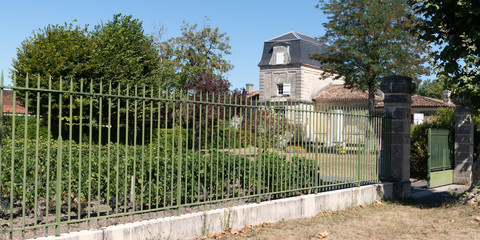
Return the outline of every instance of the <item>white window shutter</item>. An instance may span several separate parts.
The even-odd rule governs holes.
[[[291,84],[283,84],[283,95],[290,95],[291,89]]]

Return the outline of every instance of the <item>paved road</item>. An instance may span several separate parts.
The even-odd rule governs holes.
[[[412,198],[419,200],[423,202],[440,203],[448,202],[449,200],[454,199],[451,193],[462,193],[468,190],[470,186],[464,185],[453,184],[439,187],[431,189],[427,189],[427,183],[423,181],[412,181],[411,186],[411,194]]]

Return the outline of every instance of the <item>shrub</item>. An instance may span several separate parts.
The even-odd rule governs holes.
[[[412,126],[411,133],[411,151],[410,172],[412,177],[422,179],[427,179],[428,152],[428,129],[433,128],[444,128],[450,130],[450,138],[453,138],[454,134],[455,122],[455,114],[454,109],[450,108],[444,108],[438,110],[437,114],[432,116],[430,120],[418,125]]]
[[[42,198],[50,202],[50,206],[54,205],[56,191],[57,175],[57,162],[60,158],[62,162],[61,177],[61,194],[62,204],[66,204],[69,198],[72,203],[97,199],[102,202],[109,202],[112,196],[116,196],[116,203],[122,206],[130,197],[131,191],[135,191],[135,197],[132,201],[151,207],[171,206],[183,203],[200,202],[249,195],[274,193],[289,190],[312,188],[319,167],[312,160],[296,157],[289,160],[274,153],[265,152],[257,155],[254,159],[243,156],[238,156],[214,149],[203,151],[193,151],[186,149],[179,153],[175,143],[169,146],[153,143],[142,146],[132,146],[114,143],[103,145],[84,142],[80,144],[73,141],[62,140],[62,155],[58,157],[60,142],[54,140],[37,142],[31,138],[26,140],[18,138],[14,140],[4,139],[0,164],[0,196],[4,197],[12,194],[14,199],[25,204],[30,210],[35,204],[35,191]],[[135,176],[134,189],[131,188],[131,176]],[[181,193],[179,200],[177,192]]]

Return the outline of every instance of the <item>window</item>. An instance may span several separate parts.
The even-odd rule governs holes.
[[[277,53],[276,56],[276,64],[284,64],[284,54],[282,51],[281,53]]]
[[[289,64],[291,60],[291,59],[289,51],[289,46],[274,46],[273,49],[272,55],[269,64],[272,65],[280,65]]]
[[[279,84],[277,85],[278,89],[278,95],[290,95],[290,93],[291,85],[289,84]]]

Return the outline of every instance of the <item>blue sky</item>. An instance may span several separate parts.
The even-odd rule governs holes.
[[[284,0],[231,1],[227,0],[197,1],[189,0],[125,1],[121,0],[113,1],[92,0],[74,1],[31,1],[4,1],[0,10],[0,70],[3,70],[7,83],[12,81],[8,78],[12,60],[16,55],[16,48],[20,46],[21,42],[32,35],[32,31],[51,24],[62,24],[76,19],[80,25],[88,24],[91,28],[101,22],[107,22],[114,14],[119,13],[130,15],[143,21],[145,33],[152,34],[158,26],[163,25],[166,29],[165,39],[179,35],[182,22],[202,24],[207,16],[210,20],[209,24],[213,27],[217,27],[229,36],[232,53],[228,58],[235,68],[226,74],[226,78],[230,80],[234,88],[245,87],[245,83],[254,83],[258,90],[259,69],[257,65],[260,60],[264,41],[293,30],[314,37],[318,37],[324,34],[323,24],[327,19],[320,10],[314,7],[319,1],[307,0],[288,1]]]

